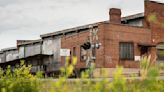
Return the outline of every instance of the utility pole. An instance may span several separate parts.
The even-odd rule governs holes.
[[[98,34],[98,29],[93,27],[94,26],[89,26],[89,30],[90,28],[89,32],[90,32],[88,41],[86,42],[82,45],[83,49],[87,51],[87,59],[85,60],[86,62],[86,66],[89,70],[89,72],[90,74],[89,73],[90,79],[92,77],[93,73],[93,69],[95,64],[96,56],[96,49],[99,49],[101,45],[100,41],[99,43],[98,35],[97,32]]]

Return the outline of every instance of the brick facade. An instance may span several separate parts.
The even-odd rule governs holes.
[[[153,58],[150,60],[154,60],[156,57],[156,47],[153,46],[158,44],[156,43],[164,42],[164,34],[163,30],[164,30],[159,24],[151,23],[152,22],[148,21],[148,17],[149,15],[154,13],[154,11],[157,15],[158,21],[159,19],[161,23],[162,22],[164,21],[164,15],[162,15],[160,11],[164,10],[164,4],[158,3],[151,1],[145,1],[145,15],[144,26],[142,27],[138,27],[130,26],[125,24],[121,24],[121,13],[119,9],[113,8],[111,9],[109,13],[111,18],[109,23],[100,23],[98,26],[98,35],[99,39],[102,44],[102,46],[96,52],[96,67],[101,67],[112,68],[118,66],[116,65],[121,65],[127,68],[135,68],[139,67],[139,61],[131,60],[121,60],[119,57],[119,43],[122,42],[132,42],[134,46],[134,59],[136,55],[137,56],[142,56],[141,53],[141,48],[140,44],[144,44],[143,46],[145,46],[145,44],[149,51],[147,53]],[[89,35],[89,32],[85,32],[81,33],[78,33],[71,36],[64,36],[62,39],[62,48],[68,48],[72,50],[73,46],[77,48],[76,54],[77,52],[78,62],[77,67],[80,68],[85,67],[85,63],[81,61],[80,60],[80,45],[84,43]]]
[[[47,34],[41,35],[41,39],[37,40],[17,40],[17,48],[12,48],[4,49],[0,51],[0,66],[3,68],[7,67],[7,65],[11,65],[13,69],[19,64],[20,59],[24,59],[27,64],[32,64],[33,66],[32,68],[34,72],[42,70],[45,74],[50,75],[54,73],[59,71],[60,67],[64,67],[65,61],[65,57],[60,57],[60,49],[71,49],[71,56],[76,55],[78,59],[77,65],[75,66],[77,70],[79,69],[86,68],[86,62],[83,60],[81,60],[81,45],[88,41],[90,34],[90,30],[98,30],[97,34],[102,47],[96,50],[96,59],[95,63],[97,68],[115,68],[118,64],[126,68],[138,68],[140,63],[137,59],[140,57],[147,55],[151,55],[151,62],[155,63],[157,57],[158,47],[160,43],[164,43],[164,11],[163,13],[164,8],[164,4],[152,1],[145,0],[145,10],[144,14],[142,13],[137,14],[121,18],[121,10],[116,8],[111,8],[109,12],[109,20],[107,21],[100,22],[73,28]],[[130,57],[130,59],[123,59],[121,53],[128,49],[121,46],[122,43],[129,43],[133,47],[128,47],[131,55],[124,55]],[[162,49],[164,53],[164,48],[162,48]],[[126,50],[121,49],[123,48]]]

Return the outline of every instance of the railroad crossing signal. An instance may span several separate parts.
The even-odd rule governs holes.
[[[91,48],[91,43],[89,42],[84,43],[81,47],[83,47],[84,50],[87,50]]]

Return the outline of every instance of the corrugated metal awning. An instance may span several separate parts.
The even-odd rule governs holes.
[[[138,46],[141,47],[156,47],[156,45],[151,43],[138,43]]]

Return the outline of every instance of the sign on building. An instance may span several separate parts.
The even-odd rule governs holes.
[[[70,56],[70,49],[60,49],[60,56]]]
[[[135,56],[135,61],[140,61],[141,60],[141,56]]]

